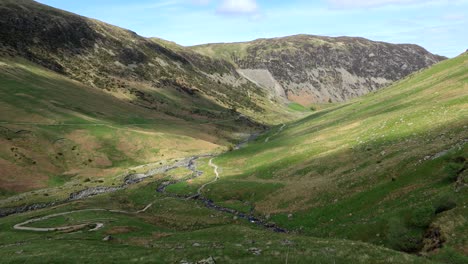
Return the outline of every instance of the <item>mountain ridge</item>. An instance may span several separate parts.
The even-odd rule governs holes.
[[[19,56],[90,86],[106,90],[111,93],[123,93],[137,98],[136,103],[161,111],[173,114],[172,110],[168,109],[164,100],[154,92],[159,89],[170,90],[174,89],[193,98],[207,99],[225,109],[237,109],[250,118],[256,118],[246,112],[263,112],[265,107],[250,100],[242,100],[250,95],[262,100],[264,92],[238,75],[231,64],[222,60],[213,59],[188,50],[175,47],[167,47],[159,42],[139,36],[135,32],[110,25],[94,19],[90,19],[28,0],[14,1],[4,0],[0,6],[2,28],[0,30],[0,52],[7,56]],[[181,109],[187,115],[198,109],[194,109],[195,104],[182,104]],[[185,118],[180,113],[178,118]],[[137,88],[144,85],[146,89]]]
[[[0,6],[0,260],[15,263],[59,263],[130,262],[153,263],[350,263],[467,263],[468,204],[468,53],[437,63],[441,59],[416,46],[380,43],[358,38],[327,38],[302,35],[240,44],[207,46],[200,51],[157,38],[143,38],[134,32],[26,0],[1,0]]]
[[[422,47],[414,44],[392,44],[379,41],[373,41],[360,37],[332,37],[301,34],[290,36],[267,39],[264,38],[246,42],[196,45],[190,48],[205,55],[230,61],[236,65],[239,70],[268,70],[281,85],[290,100],[306,105],[331,101],[335,102],[346,101],[350,99],[379,89],[414,72],[446,59],[445,57],[431,54]]]

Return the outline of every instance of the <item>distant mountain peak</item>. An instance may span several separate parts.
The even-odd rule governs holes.
[[[305,105],[312,103],[333,101],[334,102],[344,101],[379,89],[414,72],[445,59],[445,57],[432,54],[420,46],[409,44],[395,44],[373,41],[360,37],[330,37],[301,34],[297,35],[267,39],[258,39],[253,41],[241,43],[210,44],[195,46],[191,48],[205,55],[232,61],[241,70],[264,70],[269,72],[283,89],[289,100],[301,103]],[[254,81],[261,82],[261,77],[257,81],[255,76],[249,76]]]

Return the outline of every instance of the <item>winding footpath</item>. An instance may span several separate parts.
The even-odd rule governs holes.
[[[37,222],[48,220],[48,219],[80,212],[101,211],[109,211],[104,209],[85,209],[83,210],[79,210],[60,213],[53,214],[46,216],[38,218],[31,219],[13,226],[15,230],[31,231],[38,232],[51,232],[58,231],[75,230],[82,229],[88,227],[90,228],[89,231],[97,231],[105,225],[102,223],[88,223],[69,226],[57,227],[44,227],[46,228],[31,227],[25,226]]]
[[[186,167],[192,171],[193,175],[190,179],[194,179],[201,176],[203,172],[198,170],[195,161],[203,157],[212,157],[209,161],[209,166],[213,168],[215,179],[209,182],[204,184],[197,190],[197,194],[189,197],[166,193],[166,188],[172,185],[189,179],[164,182],[158,187],[156,191],[166,195],[165,198],[158,200],[159,202],[170,198],[176,198],[186,200],[194,200],[201,201],[207,208],[221,212],[232,214],[237,218],[248,220],[250,223],[262,226],[274,232],[285,233],[289,231],[279,227],[263,218],[256,217],[252,213],[248,214],[238,211],[234,209],[220,206],[213,201],[202,196],[202,192],[207,186],[217,182],[220,178],[219,167],[213,161],[215,157],[212,155],[201,155],[184,159],[170,166],[165,166],[151,170],[144,174],[128,175],[124,180],[123,186],[115,187],[95,187],[71,194],[69,199],[60,203],[52,203],[49,207],[75,200],[82,199],[99,194],[110,192],[123,189],[129,185],[138,183],[149,177],[159,173],[166,173],[177,168]],[[100,209],[87,209],[64,212],[31,219],[13,226],[15,230],[39,232],[72,231],[88,228],[90,232],[96,231],[104,227],[104,223],[98,222],[92,222],[68,226],[54,227],[30,227],[28,225],[61,216],[77,213],[95,211],[128,214],[138,214],[146,212],[156,202],[151,202],[141,210],[134,212],[130,212],[118,210]],[[259,134],[255,134],[238,144],[235,149],[240,149],[252,140],[257,138]],[[279,134],[285,127],[284,123],[281,128],[272,136]],[[270,137],[264,141],[268,142]]]
[[[189,197],[172,194],[172,197],[187,200],[191,199],[200,201],[208,208],[220,212],[227,213],[233,215],[235,219],[242,219],[246,220],[251,223],[256,225],[261,226],[273,232],[280,233],[288,233],[287,230],[278,226],[274,223],[270,222],[265,218],[261,218],[253,215],[253,211],[248,214],[241,212],[231,208],[219,206],[215,202],[210,199],[206,198],[202,196],[202,190],[207,186],[214,183],[220,179],[219,173],[217,165],[213,163],[213,157],[208,164],[214,169],[216,177],[214,180],[203,185],[198,189],[197,194]],[[166,193],[166,188],[171,185],[181,181],[175,181],[163,184],[156,190],[159,192],[167,195],[171,195]]]
[[[265,139],[265,143],[268,143],[270,141],[271,137],[273,137],[277,135],[283,131],[286,126],[286,124],[283,124],[278,130],[278,131],[271,136],[270,136]]]
[[[83,212],[107,212],[125,214],[138,214],[146,212],[154,203],[152,202],[145,207],[141,210],[134,212],[129,212],[120,210],[98,209],[87,209],[77,210],[59,213],[48,215],[43,217],[35,218],[26,221],[15,225],[12,227],[16,230],[30,231],[39,232],[50,232],[61,231],[78,230],[88,228],[90,232],[96,231],[104,227],[105,224],[100,222],[89,222],[87,223],[68,226],[56,227],[46,227],[42,228],[34,227],[28,227],[27,225],[38,222],[44,221],[52,218]]]
[[[209,182],[204,184],[197,190],[197,194],[196,194],[192,196],[187,198],[187,200],[194,199],[202,195],[202,192],[205,187],[218,181],[220,178],[218,170],[218,166],[213,163],[213,159],[215,158],[211,158],[209,162],[209,166],[214,168],[215,178],[215,179]]]

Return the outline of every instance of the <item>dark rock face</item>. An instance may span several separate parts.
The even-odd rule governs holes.
[[[124,66],[135,65],[131,68],[136,68],[142,64],[146,64],[155,58],[173,60],[186,65],[191,64],[185,58],[159,45],[137,35],[133,32],[115,27],[93,20],[60,10],[48,7],[32,1],[26,0],[11,1],[6,0],[0,6],[0,32],[1,42],[0,46],[17,55],[23,56],[50,69],[63,73],[89,84],[106,88],[105,84],[110,83],[111,75],[125,76],[129,79],[136,80],[143,80],[147,77],[153,77],[139,73],[135,73],[130,69],[116,67],[116,62]],[[100,84],[86,76],[95,74],[100,71],[102,80]],[[142,73],[148,65],[142,65]]]
[[[423,242],[424,246],[421,252],[426,252],[424,253],[432,252],[443,247],[443,245],[446,241],[446,239],[442,232],[440,228],[435,226],[431,226],[426,232]]]
[[[144,38],[131,31],[46,6],[30,0],[3,0],[0,4],[0,55],[20,56],[91,86],[108,90],[131,91],[132,82],[154,83],[159,88],[174,89],[189,96],[193,96],[200,93],[216,98],[228,106],[251,108],[257,111],[262,110],[250,100],[244,100],[252,92],[264,95],[261,91],[248,84],[238,86],[213,79],[213,76],[229,76],[234,79],[240,78],[234,64],[214,56],[208,57],[192,50],[161,40]],[[379,89],[416,71],[434,64],[444,58],[430,53],[417,45],[397,45],[356,38],[343,37],[335,38],[300,35],[290,37],[271,39],[262,39],[247,43],[237,44],[208,44],[218,54],[228,52],[219,57],[230,60],[241,69],[259,69],[266,70],[257,79],[272,75],[279,85],[276,93],[298,103],[308,104],[314,102],[343,101]],[[144,93],[139,103],[148,108],[160,110],[165,103]],[[249,79],[256,80],[255,72]],[[235,49],[224,49],[227,45]]]
[[[1,9],[2,16],[0,18],[1,25],[9,25],[4,27],[0,28],[0,35],[4,44],[8,44],[21,50],[29,46],[40,45],[48,47],[49,49],[56,50],[63,48],[75,49],[77,50],[92,46],[98,36],[88,24],[84,18],[78,16],[74,16],[64,21],[63,16],[64,12],[53,9],[46,10],[40,9],[35,9],[30,7],[38,4],[24,1],[18,1],[20,5],[10,3],[7,1]]]
[[[80,53],[82,50],[93,46],[98,36],[83,17],[75,16],[68,20],[63,19],[63,13],[54,9],[43,9],[39,8],[35,9],[30,7],[40,7],[37,3],[19,0],[20,1],[5,1],[0,8],[0,47],[9,47],[10,51],[23,56],[30,60],[60,73],[64,73],[64,68],[56,61],[50,59],[44,53],[39,51],[46,49],[54,52],[66,50],[71,53]]]
[[[230,83],[218,83],[213,76],[229,76],[233,79],[239,78],[234,66],[229,62],[204,56],[183,47],[156,39],[149,39],[139,36],[134,32],[47,6],[31,0],[1,0],[0,5],[0,56],[19,56],[95,88],[126,93],[134,93],[135,82],[146,84],[156,84],[158,88],[176,90],[190,97],[198,93],[219,99],[226,107],[251,108],[262,111],[255,103],[242,99],[248,97],[249,93],[261,93],[261,89],[253,88],[248,84],[241,87]],[[137,96],[140,100],[133,103],[164,112],[167,102],[162,99],[140,90],[141,96]],[[179,117],[184,117],[197,107],[186,105],[186,109],[179,109]],[[173,80],[170,84],[164,80]],[[220,98],[219,94],[227,95]],[[205,97],[199,96],[200,101]]]
[[[70,194],[70,195],[67,201],[79,200],[82,199],[101,194],[113,192],[124,189],[122,188],[124,187],[93,187]]]
[[[241,44],[248,46],[241,52],[236,52],[223,56],[231,58],[241,69],[267,69],[282,86],[290,100],[306,104],[314,102],[343,101],[381,88],[414,72],[427,67],[446,58],[435,55],[416,45],[398,45],[380,42],[376,42],[361,38],[343,37],[335,38],[303,35],[272,39],[263,39]],[[217,53],[222,53],[226,50],[232,51],[235,44],[207,44]],[[203,53],[204,45],[193,48]],[[223,48],[230,45],[232,49]]]
[[[60,203],[58,202],[53,202],[49,203],[43,203],[35,204],[25,205],[18,207],[4,208],[0,208],[0,218],[5,217],[9,215],[27,212],[36,210],[46,208],[57,205]]]

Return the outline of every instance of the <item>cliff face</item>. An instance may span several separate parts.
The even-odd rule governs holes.
[[[257,69],[268,70],[282,87],[290,100],[305,104],[316,102],[343,101],[381,88],[414,72],[438,62],[446,58],[435,55],[416,45],[399,45],[380,42],[376,42],[361,38],[341,37],[335,38],[303,35],[272,39],[262,39],[244,43],[220,44],[211,44],[192,47],[193,49],[203,54],[232,61],[241,71]],[[255,75],[249,77],[255,80]],[[258,75],[259,81],[263,78]]]

